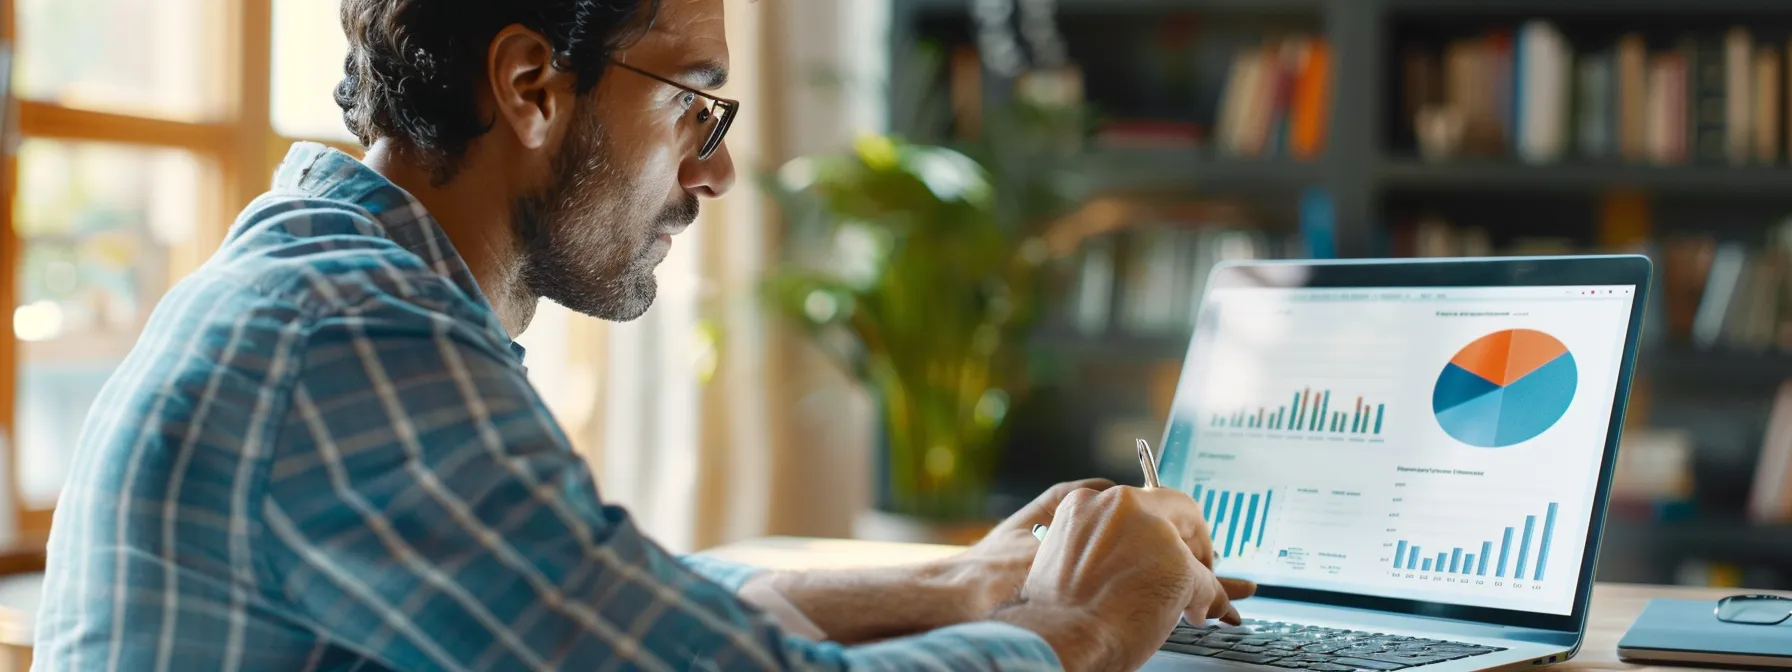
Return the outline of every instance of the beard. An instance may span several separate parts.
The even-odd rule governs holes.
[[[696,196],[686,193],[672,204],[665,204],[662,192],[649,189],[630,171],[623,170],[611,155],[607,133],[586,100],[576,104],[574,126],[551,162],[550,182],[542,189],[517,199],[512,205],[514,233],[523,260],[517,286],[530,296],[547,298],[575,312],[610,321],[632,321],[646,312],[658,294],[654,269],[665,258],[667,248],[655,243],[664,230],[678,228],[695,220],[699,207]]]

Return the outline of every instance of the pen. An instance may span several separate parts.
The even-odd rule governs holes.
[[[1145,439],[1139,438],[1137,442],[1137,455],[1144,478],[1144,488],[1161,488],[1158,474],[1155,455]],[[1049,529],[1046,524],[1036,524],[1032,529],[1032,533],[1038,540],[1043,541]]]

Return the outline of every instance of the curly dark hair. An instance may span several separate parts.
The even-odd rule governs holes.
[[[424,163],[439,183],[451,179],[469,142],[491,129],[493,121],[480,117],[474,93],[484,80],[487,49],[499,31],[515,23],[544,35],[575,76],[580,96],[596,87],[605,61],[647,30],[658,10],[660,0],[342,0],[341,17],[349,45],[344,78],[334,92],[347,126],[365,147],[384,137],[400,140],[407,154]]]

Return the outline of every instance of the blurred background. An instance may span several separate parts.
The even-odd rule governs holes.
[[[641,321],[610,325],[545,306],[523,341],[533,377],[611,499],[625,504],[667,547],[683,551],[765,534],[963,541],[1054,482],[1097,475],[1135,483],[1132,436],[1160,436],[1206,271],[1224,259],[1645,252],[1658,271],[1599,575],[1602,580],[1792,589],[1792,228],[1792,2],[1770,0],[725,0],[734,76],[725,94],[746,104],[728,140],[744,179],[733,193],[709,206],[660,271],[660,302]],[[0,0],[7,153],[0,165],[0,300],[12,317],[0,334],[0,436],[8,504],[0,532],[26,546],[42,539],[88,407],[168,287],[203,262],[294,140],[322,141],[359,155],[331,97],[345,48],[334,0]]]

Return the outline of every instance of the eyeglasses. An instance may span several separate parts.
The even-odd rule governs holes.
[[[661,76],[612,59],[611,64],[673,87],[692,95],[708,99],[713,102],[698,113],[698,124],[711,124],[708,135],[700,146],[697,156],[698,160],[706,160],[720,147],[740,106],[740,101],[722,98],[693,89]],[[564,67],[564,54],[558,62]]]
[[[1777,625],[1792,618],[1792,598],[1769,595],[1738,595],[1724,598],[1719,601],[1714,612],[1717,619],[1729,623],[1755,625]]]

